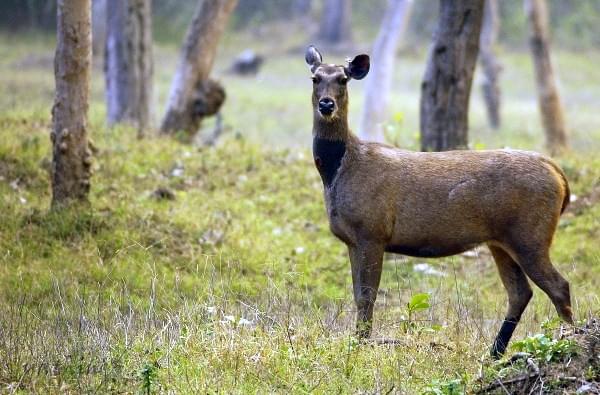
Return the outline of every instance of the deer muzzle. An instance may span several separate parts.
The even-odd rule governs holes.
[[[335,106],[335,102],[330,98],[326,97],[319,100],[318,105],[319,112],[324,116],[328,116],[332,114],[334,112]]]

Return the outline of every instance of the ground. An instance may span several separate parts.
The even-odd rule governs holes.
[[[360,345],[352,335],[354,316],[349,265],[345,248],[328,230],[320,180],[310,157],[310,82],[299,42],[277,52],[258,46],[266,56],[265,67],[256,78],[242,78],[225,74],[228,62],[245,43],[226,38],[216,69],[229,94],[223,113],[227,131],[215,147],[195,147],[166,138],[135,139],[135,131],[126,127],[109,129],[104,125],[103,80],[100,64],[94,68],[89,131],[97,149],[90,207],[85,213],[49,211],[50,110],[53,96],[52,41],[46,38],[1,36],[0,41],[0,131],[0,392],[183,392],[274,392],[457,393],[482,389],[481,372],[496,372],[487,352],[504,314],[507,299],[488,251],[484,247],[464,255],[432,261],[388,255],[376,308],[374,337],[398,339],[395,344]],[[580,321],[599,313],[600,285],[600,206],[597,202],[600,185],[600,122],[597,66],[600,53],[578,54],[560,51],[556,57],[573,149],[557,160],[567,173],[576,202],[561,220],[552,251],[553,262],[571,283],[575,316]],[[503,127],[495,132],[487,128],[476,79],[471,112],[471,140],[473,149],[507,147],[544,150],[529,54],[503,50]],[[406,148],[417,149],[419,80],[424,68],[425,53],[401,53],[398,59],[388,139]],[[541,325],[557,316],[547,297],[538,289],[515,335],[515,341],[542,331]],[[160,117],[177,57],[176,47],[160,46],[156,54],[156,121]],[[361,82],[353,81],[350,92],[352,125],[358,120],[362,97]],[[324,53],[325,61],[344,59]]]

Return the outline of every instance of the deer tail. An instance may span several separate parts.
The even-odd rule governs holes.
[[[564,194],[561,209],[561,215],[565,211],[570,201],[570,196],[571,196],[569,184],[565,174],[563,170],[553,161],[547,158],[542,157],[542,161],[557,175],[562,185]]]

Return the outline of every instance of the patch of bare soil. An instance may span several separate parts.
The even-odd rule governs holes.
[[[526,353],[516,353],[505,365],[511,373],[500,378],[494,377],[485,379],[477,394],[600,394],[600,319],[596,318],[591,320],[584,326],[563,334],[559,338],[574,341],[576,353],[557,361],[545,362]]]

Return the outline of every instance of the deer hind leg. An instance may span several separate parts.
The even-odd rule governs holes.
[[[378,290],[381,276],[384,247],[380,245],[372,243],[360,243],[356,246],[349,247],[349,252],[351,263],[353,284],[354,298],[357,308],[356,333],[359,338],[367,338],[371,335],[373,312],[374,304],[376,300]]]
[[[571,303],[569,283],[555,268],[552,264],[550,259],[548,250],[538,250],[530,249],[516,252],[516,258],[523,270],[532,281],[547,294],[553,303],[560,317],[565,321],[571,324],[573,323],[573,317]]]
[[[521,317],[533,294],[526,276],[521,268],[506,251],[496,246],[489,245],[489,248],[494,258],[500,276],[508,296],[508,310],[500,330],[497,335],[492,347],[491,352],[492,357],[499,358],[504,352]]]

